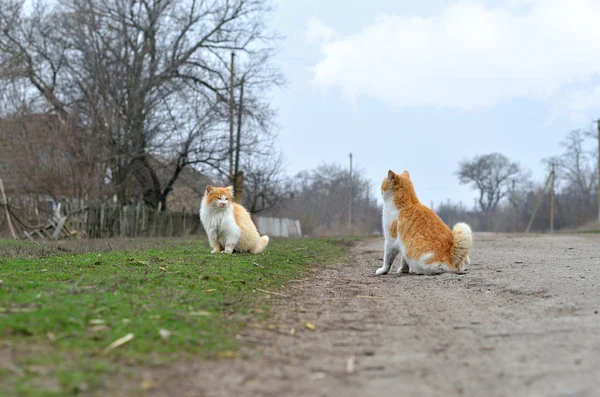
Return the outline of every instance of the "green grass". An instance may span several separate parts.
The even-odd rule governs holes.
[[[238,346],[235,335],[242,327],[250,311],[265,303],[259,299],[265,295],[257,289],[274,291],[288,281],[301,276],[311,264],[330,262],[339,259],[348,240],[336,239],[274,239],[263,254],[210,255],[206,241],[189,240],[163,240],[95,242],[92,248],[84,242],[47,246],[0,241],[0,336],[0,356],[11,353],[12,359],[0,359],[0,392],[35,396],[75,394],[82,389],[97,387],[106,371],[117,371],[120,362],[143,364],[161,362],[186,354],[208,359],[235,352]],[[132,340],[107,352],[105,350],[112,342],[130,333],[135,336]],[[158,330],[168,330],[169,338],[162,337]],[[264,307],[259,312],[266,313],[269,309]]]
[[[584,230],[578,231],[578,233],[595,234],[600,234],[600,229],[591,229],[589,230]]]

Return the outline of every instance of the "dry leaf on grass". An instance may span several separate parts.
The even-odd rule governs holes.
[[[106,322],[102,319],[91,319],[93,320],[89,320],[88,323],[90,325],[100,325],[105,323]]]
[[[231,358],[235,357],[235,352],[231,350],[226,350],[224,351],[220,351],[218,354],[219,357],[224,358]]]
[[[3,362],[5,363],[0,362],[0,369],[4,369],[14,373],[15,374],[19,376],[21,376],[25,375],[25,370],[24,370],[20,367],[16,365],[11,362]]]
[[[171,332],[165,329],[161,329],[163,328],[159,329],[159,334],[162,339],[166,340],[171,336]]]
[[[37,365],[31,365],[26,368],[26,370],[28,373],[40,376],[45,376],[50,375],[53,371],[53,367],[49,366]]]
[[[105,325],[101,324],[99,325],[95,325],[91,326],[88,328],[90,332],[95,333],[96,333],[109,330],[109,329],[110,328]]]
[[[263,269],[265,268],[264,266],[257,263],[258,262],[253,261],[253,265],[254,265],[258,267]]]
[[[150,379],[145,379],[143,380],[142,380],[139,387],[143,390],[148,390],[154,388],[156,385],[154,381]]]
[[[279,293],[266,290],[265,290],[258,288],[254,288],[258,291],[269,294],[270,295],[281,296],[279,297],[289,298],[289,296],[284,294]]]
[[[34,312],[38,311],[38,307],[28,307],[14,308],[16,307],[10,308],[0,307],[0,313],[27,313]]]
[[[103,352],[105,353],[105,354],[114,349],[130,341],[134,338],[134,334],[133,333],[129,333],[123,337],[116,340],[106,347]]]
[[[193,311],[188,313],[188,315],[193,316],[211,316],[211,313],[207,311],[201,310],[197,311]]]

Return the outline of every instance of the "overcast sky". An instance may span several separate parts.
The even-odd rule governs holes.
[[[472,206],[475,193],[459,185],[454,173],[461,159],[496,151],[504,154],[531,170],[536,180],[542,180],[546,171],[540,159],[560,153],[559,143],[572,128],[589,129],[600,114],[600,0],[500,0],[476,1],[422,0],[275,0],[276,9],[271,21],[272,26],[287,37],[276,60],[289,80],[287,88],[275,94],[275,103],[279,111],[279,144],[286,158],[289,175],[331,161],[347,165],[349,152],[354,153],[354,162],[373,182],[372,191],[379,197],[379,184],[390,168],[397,172],[409,169],[421,201],[428,205],[449,199]]]

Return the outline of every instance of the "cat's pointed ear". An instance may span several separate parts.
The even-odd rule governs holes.
[[[230,186],[227,186],[227,188],[230,192],[231,195],[234,196],[234,188],[231,184]]]
[[[206,187],[206,192],[207,194],[211,194],[214,190],[214,188],[212,186],[208,185]]]
[[[406,169],[403,173],[403,175],[410,178],[410,175],[408,171]]]
[[[396,175],[395,174],[392,170],[389,170],[388,173],[388,178],[391,182],[392,181],[394,180]]]

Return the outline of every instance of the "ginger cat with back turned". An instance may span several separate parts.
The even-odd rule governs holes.
[[[436,274],[446,272],[462,272],[470,262],[469,253],[472,246],[472,233],[470,227],[464,223],[457,223],[451,230],[433,210],[421,204],[418,199],[408,171],[397,174],[390,170],[387,177],[383,181],[381,187],[384,203],[382,219],[385,238],[384,257],[383,266],[376,271],[376,276],[388,273],[395,258],[401,252],[402,264],[397,273]]]
[[[269,243],[269,236],[260,236],[247,210],[241,205],[233,202],[233,187],[213,187],[209,185],[205,191],[200,210],[200,218],[209,240],[210,247],[214,249],[210,253],[221,253],[230,254],[234,252],[246,252],[257,254],[263,251]]]

